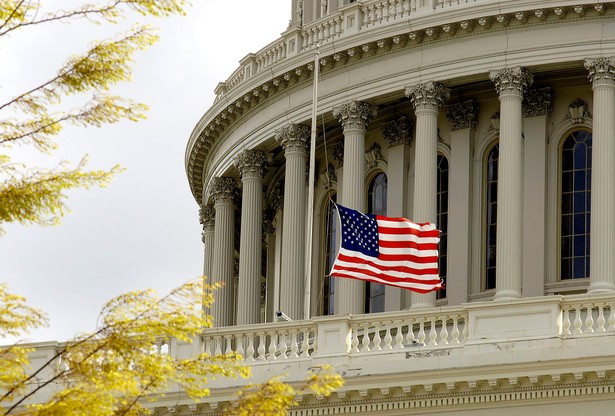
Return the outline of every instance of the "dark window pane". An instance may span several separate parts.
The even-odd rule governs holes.
[[[584,278],[585,276],[585,259],[583,258],[574,258],[573,263],[573,278]]]

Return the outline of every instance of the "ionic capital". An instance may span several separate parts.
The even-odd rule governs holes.
[[[292,152],[301,152],[307,154],[310,140],[310,127],[293,123],[286,126],[277,131],[275,134],[276,141],[285,149],[285,154]]]
[[[242,178],[251,177],[262,178],[266,170],[266,167],[272,162],[272,155],[259,150],[252,150],[246,149],[238,155],[234,160],[234,164],[240,172]]]
[[[506,68],[499,70],[490,72],[490,80],[495,83],[496,90],[499,96],[510,95],[514,95],[522,97],[527,88],[533,81],[533,76],[526,68],[518,67]]]
[[[453,104],[447,110],[446,114],[451,130],[453,131],[465,129],[475,129],[478,122],[478,113],[479,107],[474,100],[469,100],[467,101]]]
[[[602,84],[612,85],[614,83],[615,73],[615,59],[603,57],[597,57],[599,58],[586,59],[584,63],[585,68],[587,69],[589,73],[588,77],[593,84],[593,85]]]
[[[552,104],[554,97],[554,93],[550,87],[547,87],[539,89],[528,89],[524,95],[523,106],[523,117],[546,116],[550,115],[552,108]]]
[[[436,82],[428,82],[409,87],[407,87],[405,91],[406,96],[409,97],[413,105],[415,111],[438,111],[442,105],[449,97],[449,90],[441,84]]]
[[[202,225],[204,230],[209,229],[213,229],[215,224],[215,210],[213,206],[209,205],[205,205],[200,208],[199,215],[199,220]]]
[[[412,124],[411,120],[404,116],[403,116],[398,119],[390,122],[385,125],[382,130],[383,135],[389,144],[389,148],[401,145],[410,145],[412,140]]]
[[[215,204],[234,204],[235,193],[237,189],[237,187],[235,179],[228,177],[217,177],[212,180],[210,187],[210,193],[213,200]]]
[[[351,101],[351,102],[343,104],[333,110],[333,116],[338,118],[339,121],[342,126],[344,131],[351,129],[367,131],[367,128],[369,124],[377,114],[377,108],[369,103],[357,101]]]

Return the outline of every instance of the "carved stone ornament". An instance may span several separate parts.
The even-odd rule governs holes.
[[[407,87],[405,93],[410,99],[416,112],[417,111],[425,110],[438,111],[442,104],[450,97],[449,90],[444,85],[434,82],[426,82],[428,83],[419,84],[411,87]]]
[[[265,237],[268,234],[275,234],[276,230],[274,223],[274,221],[275,211],[272,209],[268,209],[264,211],[264,213],[262,227],[262,232]]]
[[[277,131],[275,134],[276,141],[285,149],[285,152],[302,152],[307,154],[310,140],[310,129],[308,126],[296,124],[293,123],[286,126]]]
[[[523,104],[523,117],[546,116],[550,115],[552,108],[552,104],[554,97],[554,93],[550,87],[547,87],[539,89],[528,89],[524,95]]]
[[[337,164],[338,169],[343,167],[344,145],[343,141],[339,141],[334,145],[332,153],[332,157]]]
[[[591,114],[588,110],[588,104],[580,98],[578,98],[571,103],[570,103],[566,117],[566,119],[570,119],[572,124],[582,124],[585,118],[590,118]]]
[[[333,109],[333,116],[338,119],[344,130],[350,129],[354,129],[366,131],[369,124],[377,114],[377,108],[369,103],[357,101],[352,101]]]
[[[495,83],[496,92],[500,95],[515,95],[522,96],[527,89],[528,85],[532,84],[533,80],[533,76],[526,68],[518,67],[506,68],[496,71],[490,71],[490,80]]]
[[[452,131],[467,129],[474,129],[477,127],[478,119],[478,113],[479,107],[474,100],[469,100],[464,102],[456,103],[449,107],[446,113],[446,115]]]
[[[337,178],[334,166],[332,164],[328,164],[327,168],[321,175],[321,180],[322,186],[326,189],[330,189],[334,188],[337,184]]]
[[[269,207],[275,212],[276,212],[283,207],[284,184],[282,182],[278,182],[274,187],[274,188],[270,194],[269,201]]]
[[[490,126],[489,130],[494,130],[499,131],[500,127],[500,114],[501,113],[497,112],[493,114],[490,119]]]
[[[235,205],[235,195],[237,190],[237,186],[236,182],[234,178],[226,177],[217,177],[212,180],[210,187],[210,192],[211,196],[216,204],[220,203],[231,204]]]
[[[365,166],[366,170],[374,167],[378,165],[378,161],[385,159],[382,154],[381,147],[378,143],[374,143],[365,151],[365,160],[366,158]]]
[[[203,229],[213,229],[215,225],[215,210],[213,206],[209,205],[204,205],[206,206],[201,207],[199,213],[199,218],[200,222],[203,226]]]
[[[383,136],[388,142],[389,148],[401,145],[410,145],[412,140],[412,136],[411,132],[412,128],[412,121],[405,116],[403,116],[398,119],[387,123],[382,130]]]
[[[237,156],[234,161],[234,164],[240,172],[242,178],[247,177],[257,177],[262,178],[266,171],[266,167],[272,163],[272,155],[259,150],[252,150],[246,149]]]
[[[615,60],[611,58],[599,57],[600,58],[586,59],[584,63],[585,68],[589,71],[588,77],[592,83],[602,82],[613,83],[615,76]]]

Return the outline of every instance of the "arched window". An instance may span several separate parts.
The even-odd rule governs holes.
[[[387,209],[387,176],[383,173],[379,173],[371,180],[368,190],[368,208],[367,212],[371,214],[382,215],[386,215]],[[384,312],[385,285],[371,282],[366,282],[365,313]]]
[[[322,291],[323,307],[323,315],[333,315],[334,311],[335,278],[332,278],[329,274],[331,270],[337,254],[337,229],[338,225],[336,209],[335,210],[336,194],[332,194],[326,205],[324,218],[325,222],[324,226],[325,232],[325,243],[323,279]]]
[[[449,174],[449,164],[448,159],[444,156],[439,154],[437,158],[437,226],[441,233],[439,247],[439,275],[446,283],[447,269],[447,242],[448,220],[448,196]],[[446,297],[446,289],[440,289],[436,294],[437,299],[442,299]]]
[[[484,201],[485,205],[485,215],[484,266],[485,273],[484,290],[494,289],[496,286],[496,238],[497,206],[497,189],[498,171],[499,143],[497,143],[488,151],[485,163],[485,171],[484,175],[485,181],[485,197]]]
[[[590,243],[591,161],[592,133],[586,130],[579,130],[571,133],[564,139],[561,149],[561,174],[560,178],[561,188],[560,204],[561,208],[560,237],[560,276],[561,280],[589,277],[590,267]]]

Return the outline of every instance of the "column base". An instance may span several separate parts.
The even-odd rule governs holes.
[[[598,282],[596,283],[590,283],[590,285],[587,292],[589,294],[608,294],[615,293],[615,284],[608,282]]]
[[[496,293],[494,297],[494,301],[507,301],[520,299],[522,297],[520,293],[516,291],[512,290],[507,290],[505,291],[496,291]]]

